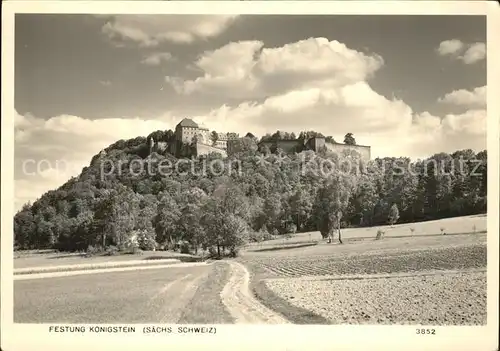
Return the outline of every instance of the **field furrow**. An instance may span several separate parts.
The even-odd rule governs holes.
[[[314,259],[280,260],[273,259],[259,260],[258,264],[266,269],[278,275],[295,277],[304,276],[348,274],[365,274],[388,273],[406,272],[426,270],[445,270],[486,266],[486,260],[487,254],[486,245],[473,245],[460,247],[444,248],[440,250],[429,250],[413,251],[402,253],[390,253],[385,256],[379,255],[371,255],[353,256],[349,258],[332,256],[328,257],[322,256]]]
[[[306,309],[326,318],[334,324],[402,324],[425,325],[484,325],[486,321],[486,272],[473,271],[469,272],[455,272],[441,271],[424,275],[390,276],[385,277],[366,275],[352,279],[337,278],[316,280],[307,280],[295,278],[269,280],[265,283],[276,294],[281,296],[294,306]]]

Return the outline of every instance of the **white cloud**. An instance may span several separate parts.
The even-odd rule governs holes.
[[[466,64],[473,64],[482,60],[486,59],[486,47],[485,43],[479,42],[468,44],[464,43],[457,39],[442,41],[437,49],[438,54],[442,56],[449,56],[456,60],[460,60]]]
[[[110,86],[112,85],[111,81],[107,80],[103,80],[99,82],[101,85],[106,86]]]
[[[460,59],[465,63],[468,64],[472,64],[482,60],[486,58],[486,45],[483,43],[473,43],[475,44],[471,44],[464,54]]]
[[[122,138],[131,138],[142,135],[148,134],[150,131],[164,128],[167,125],[163,122],[154,120],[145,120],[137,118],[130,119],[114,118],[98,119],[94,120],[86,119],[80,117],[68,115],[61,115],[56,117],[51,118],[44,122],[43,129],[48,132],[56,132],[67,133],[68,135],[75,134],[96,138],[101,138],[116,137],[118,134]]]
[[[15,112],[15,197],[16,209],[20,208],[26,201],[33,201],[49,190],[54,189],[60,186],[71,177],[79,174],[84,166],[88,166],[92,157],[101,150],[120,139],[127,139],[139,136],[146,136],[153,131],[173,128],[177,119],[167,115],[155,120],[114,118],[91,120],[76,116],[64,115],[53,117],[45,120],[28,115],[24,116]]]
[[[280,130],[297,132],[313,129],[332,136],[341,142],[347,132],[353,132],[359,144],[372,145],[372,156],[396,156],[425,157],[437,152],[468,148],[479,150],[485,147],[486,140],[484,114],[481,110],[469,111],[461,115],[434,116],[428,113],[416,115],[405,102],[394,98],[390,100],[374,91],[368,83],[369,79],[385,62],[376,54],[369,55],[347,48],[344,44],[322,38],[311,38],[276,48],[263,48],[263,43],[258,41],[246,41],[229,44],[217,50],[205,52],[194,65],[203,72],[202,76],[187,81],[177,77],[166,78],[179,93],[187,94],[200,93],[241,98],[244,102],[235,107],[223,106],[203,115],[197,116],[197,120],[214,129],[227,132],[232,131],[242,134],[249,132],[259,135]],[[442,52],[456,52],[459,45],[452,43],[442,46]],[[481,88],[473,92],[476,96],[472,107],[481,107],[480,100]],[[452,95],[445,98],[447,102],[456,98]]]
[[[470,91],[465,89],[459,89],[447,94],[443,97],[439,98],[439,102],[457,105],[474,106],[482,107],[486,105],[487,96],[486,95],[486,85],[481,87],[477,87]]]
[[[469,148],[478,151],[486,149],[486,135],[487,121],[486,110],[470,110],[460,114],[448,114],[443,118],[432,115],[426,112],[415,117],[414,123],[411,129],[412,134],[409,136],[408,141],[405,146],[414,150],[413,154],[420,154],[419,158],[440,152],[451,152]]]
[[[27,127],[31,125],[35,122],[35,120],[30,114],[22,115],[21,115],[15,111],[14,116],[14,124],[15,128],[22,128]]]
[[[261,97],[279,94],[293,89],[310,88],[333,88],[366,80],[383,65],[383,59],[376,54],[368,55],[349,48],[335,40],[331,41],[325,38],[310,38],[275,48],[263,48],[263,43],[259,41],[246,41],[234,42],[213,51],[206,52],[194,63],[195,67],[201,70],[203,75],[193,80],[184,80],[178,77],[166,77],[166,81],[174,86],[177,92],[189,95],[195,92],[225,96],[246,98]]]
[[[172,55],[168,52],[155,52],[145,56],[141,63],[148,65],[155,66],[159,65],[163,62],[166,62],[172,59]]]
[[[435,116],[428,113],[415,114],[410,107],[400,100],[389,100],[372,90],[369,85],[363,82],[332,89],[321,89],[317,88],[298,90],[269,98],[261,103],[243,103],[234,108],[223,106],[204,116],[198,116],[198,120],[206,124],[209,128],[224,131],[233,131],[243,134],[250,132],[259,135],[278,130],[292,131],[298,133],[303,130],[315,130],[334,137],[338,141],[342,141],[345,134],[349,132],[353,133],[358,143],[372,146],[372,157],[396,156],[427,157],[438,152],[452,152],[459,149],[470,148],[478,151],[486,148],[486,112],[482,110],[471,110],[459,115],[450,114],[443,117]]]
[[[25,178],[14,180],[14,187],[15,196],[14,207],[14,211],[21,209],[23,205],[29,201],[32,203],[47,191],[56,189],[72,177],[78,175],[83,167],[87,165],[88,161],[81,163],[79,167],[74,163],[74,169],[66,169],[62,167],[48,168],[42,169],[39,171],[36,170],[37,164],[26,163],[26,168],[32,175],[28,174]]]
[[[213,111],[203,121],[212,128],[227,131],[235,130],[241,133],[251,132],[260,135],[280,129],[298,132],[305,129],[312,129],[339,136],[343,133],[351,132],[364,134],[385,132],[397,129],[404,125],[411,123],[411,109],[400,101],[390,101],[375,92],[365,83],[357,83],[343,87],[334,89],[324,89],[314,88],[299,90],[268,98],[261,103],[243,103],[235,108],[224,107]]]
[[[442,123],[445,127],[445,132],[451,135],[460,136],[461,138],[465,134],[472,136],[478,136],[482,137],[486,140],[487,124],[487,117],[486,110],[469,110],[464,113],[459,115],[451,114],[447,114],[444,118]]]
[[[451,39],[453,40],[446,40],[440,43],[440,44],[437,50],[439,54],[443,56],[457,54],[463,49],[464,45],[460,40],[456,39]]]
[[[183,44],[188,44],[197,40],[201,40],[219,35],[230,25],[237,16],[231,15],[224,16],[214,15],[173,15],[169,16],[161,15],[115,15],[103,26],[102,31],[110,38],[116,40],[127,40],[138,43],[141,46],[149,47],[156,46],[165,41],[173,42]]]

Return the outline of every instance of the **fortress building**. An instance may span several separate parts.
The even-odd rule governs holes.
[[[221,143],[214,145],[211,139],[209,129],[204,126],[199,124],[188,118],[183,118],[177,125],[175,129],[173,145],[171,149],[173,154],[179,157],[192,155],[197,156],[207,154],[214,152],[218,153],[226,157],[227,140],[222,140]],[[189,144],[189,148],[185,146]]]
[[[228,142],[229,143],[234,140],[238,140],[240,138],[238,133],[218,133],[218,138],[214,146],[222,149],[227,150],[228,146]]]
[[[257,142],[255,137],[250,133],[242,139],[237,133],[218,133],[218,137],[217,142],[213,143],[209,129],[199,124],[188,118],[184,118],[176,125],[174,134],[166,140],[156,140],[152,137],[149,144],[150,152],[155,151],[159,152],[167,151],[178,157],[186,157],[203,155],[215,152],[220,154],[225,157],[229,154],[233,154],[238,148],[238,144],[245,139],[249,138]],[[371,151],[370,146],[356,145],[350,145],[332,142],[327,142],[324,137],[315,136],[308,139],[277,139],[265,140],[257,143],[259,148],[269,148],[269,151],[274,152],[280,150],[286,153],[299,153],[306,150],[311,150],[317,152],[323,149],[339,154],[347,155],[356,152],[364,161],[369,161],[371,156]]]
[[[210,140],[209,130],[205,127],[198,124],[192,120],[185,117],[181,122],[176,125],[175,132],[176,140],[188,144],[192,143],[194,138],[196,137],[198,143],[209,144]]]

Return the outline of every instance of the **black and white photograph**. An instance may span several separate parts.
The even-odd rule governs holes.
[[[314,13],[258,13],[268,4],[245,4],[241,13],[215,10],[208,0],[209,13],[194,7],[188,13],[163,10],[149,13],[120,11],[116,1],[104,10],[78,11],[29,11],[12,13],[11,62],[11,82],[2,82],[2,101],[12,98],[2,115],[2,291],[8,281],[12,301],[2,292],[2,323],[42,330],[46,338],[112,335],[126,344],[127,334],[162,336],[152,343],[175,335],[231,338],[229,326],[273,328],[320,328],[330,350],[340,340],[326,337],[334,328],[352,327],[349,336],[361,343],[364,335],[355,328],[402,326],[410,336],[399,346],[418,347],[409,340],[435,341],[444,333],[476,345],[465,337],[474,330],[490,349],[498,348],[498,258],[498,116],[487,115],[489,44],[486,10],[470,14],[338,13],[318,10]],[[292,350],[298,329],[282,329],[283,349]],[[445,341],[425,349],[447,347]],[[445,327],[461,327],[454,335]],[[247,340],[263,338],[257,332]]]

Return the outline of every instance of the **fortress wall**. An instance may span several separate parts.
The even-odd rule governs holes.
[[[369,146],[355,145],[337,144],[327,143],[325,144],[328,150],[334,152],[338,154],[342,154],[344,151],[349,150],[353,150],[359,153],[364,161],[369,161],[371,158],[371,149]]]
[[[298,140],[281,140],[277,142],[277,148],[278,148],[282,149],[285,153],[296,152],[298,148],[300,148],[304,145]]]
[[[323,138],[313,137],[315,138],[312,138],[307,141],[307,145],[309,149],[316,151],[320,150],[321,148],[325,146],[325,139]]]
[[[283,150],[283,152],[288,153],[296,152],[300,150],[303,146],[302,142],[298,140],[280,140],[276,141],[264,141],[259,144],[259,145],[263,145],[268,146],[271,150],[275,147]]]
[[[212,152],[216,152],[220,154],[224,157],[227,157],[227,154],[225,150],[208,145],[207,144],[197,143],[197,155],[204,155],[208,154]]]

